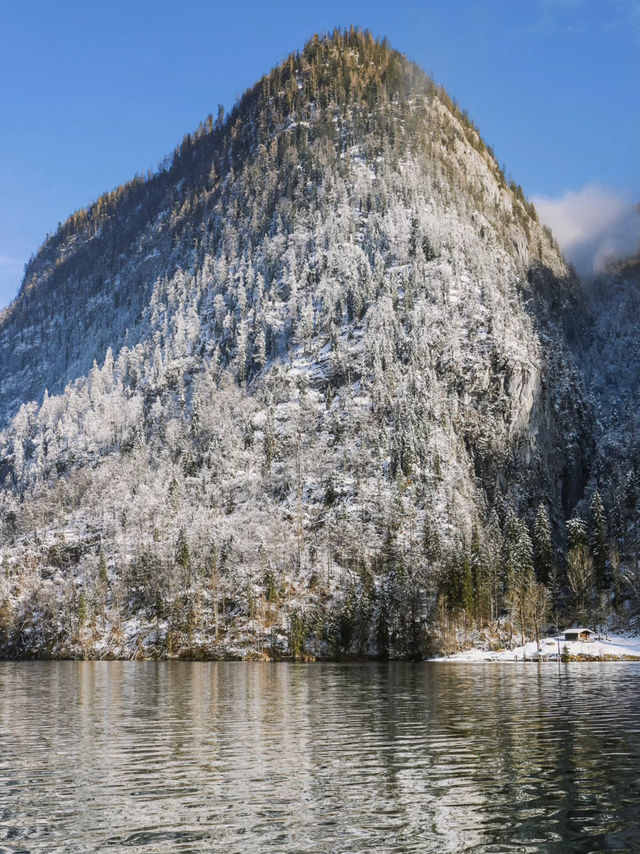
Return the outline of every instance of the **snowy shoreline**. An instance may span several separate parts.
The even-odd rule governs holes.
[[[535,642],[529,642],[524,645],[509,649],[490,650],[478,648],[473,648],[448,656],[444,656],[431,659],[436,662],[461,662],[472,663],[477,662],[554,661],[562,660],[575,661],[591,660],[640,661],[640,637],[630,637],[619,635],[602,635],[589,642],[559,640],[554,636],[542,638],[539,645]]]

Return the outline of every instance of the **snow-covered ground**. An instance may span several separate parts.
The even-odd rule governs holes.
[[[492,651],[478,648],[474,648],[446,657],[434,659],[440,661],[478,662],[495,661],[522,661],[523,659],[534,660],[541,656],[545,660],[557,660],[559,655],[567,654],[572,657],[583,656],[592,658],[609,657],[627,658],[632,657],[640,659],[640,637],[628,637],[617,635],[599,635],[596,640],[589,642],[567,642],[554,636],[543,638],[540,643],[540,650],[534,641],[510,650],[506,649]]]

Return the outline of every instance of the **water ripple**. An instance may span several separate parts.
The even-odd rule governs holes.
[[[640,747],[640,668],[634,664],[606,663],[535,667],[413,664],[300,666],[256,663],[0,663],[0,852],[88,853],[95,852],[298,852],[553,852],[640,851],[640,779],[636,771]]]

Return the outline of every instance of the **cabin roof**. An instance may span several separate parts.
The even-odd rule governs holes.
[[[593,630],[583,627],[571,627],[563,630],[562,634],[573,633],[585,633],[594,634]]]

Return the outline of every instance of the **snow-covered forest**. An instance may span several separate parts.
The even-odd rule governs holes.
[[[460,636],[500,620],[504,630],[531,635],[558,619],[628,618],[638,609],[638,519],[640,450],[637,440],[637,269],[627,264],[585,291],[517,185],[507,179],[470,119],[418,68],[370,34],[353,30],[313,39],[248,91],[228,116],[209,117],[154,174],[137,178],[69,217],[30,262],[19,297],[0,318],[0,654],[151,657],[418,656],[455,646]],[[613,309],[607,301],[619,290],[628,308]]]

